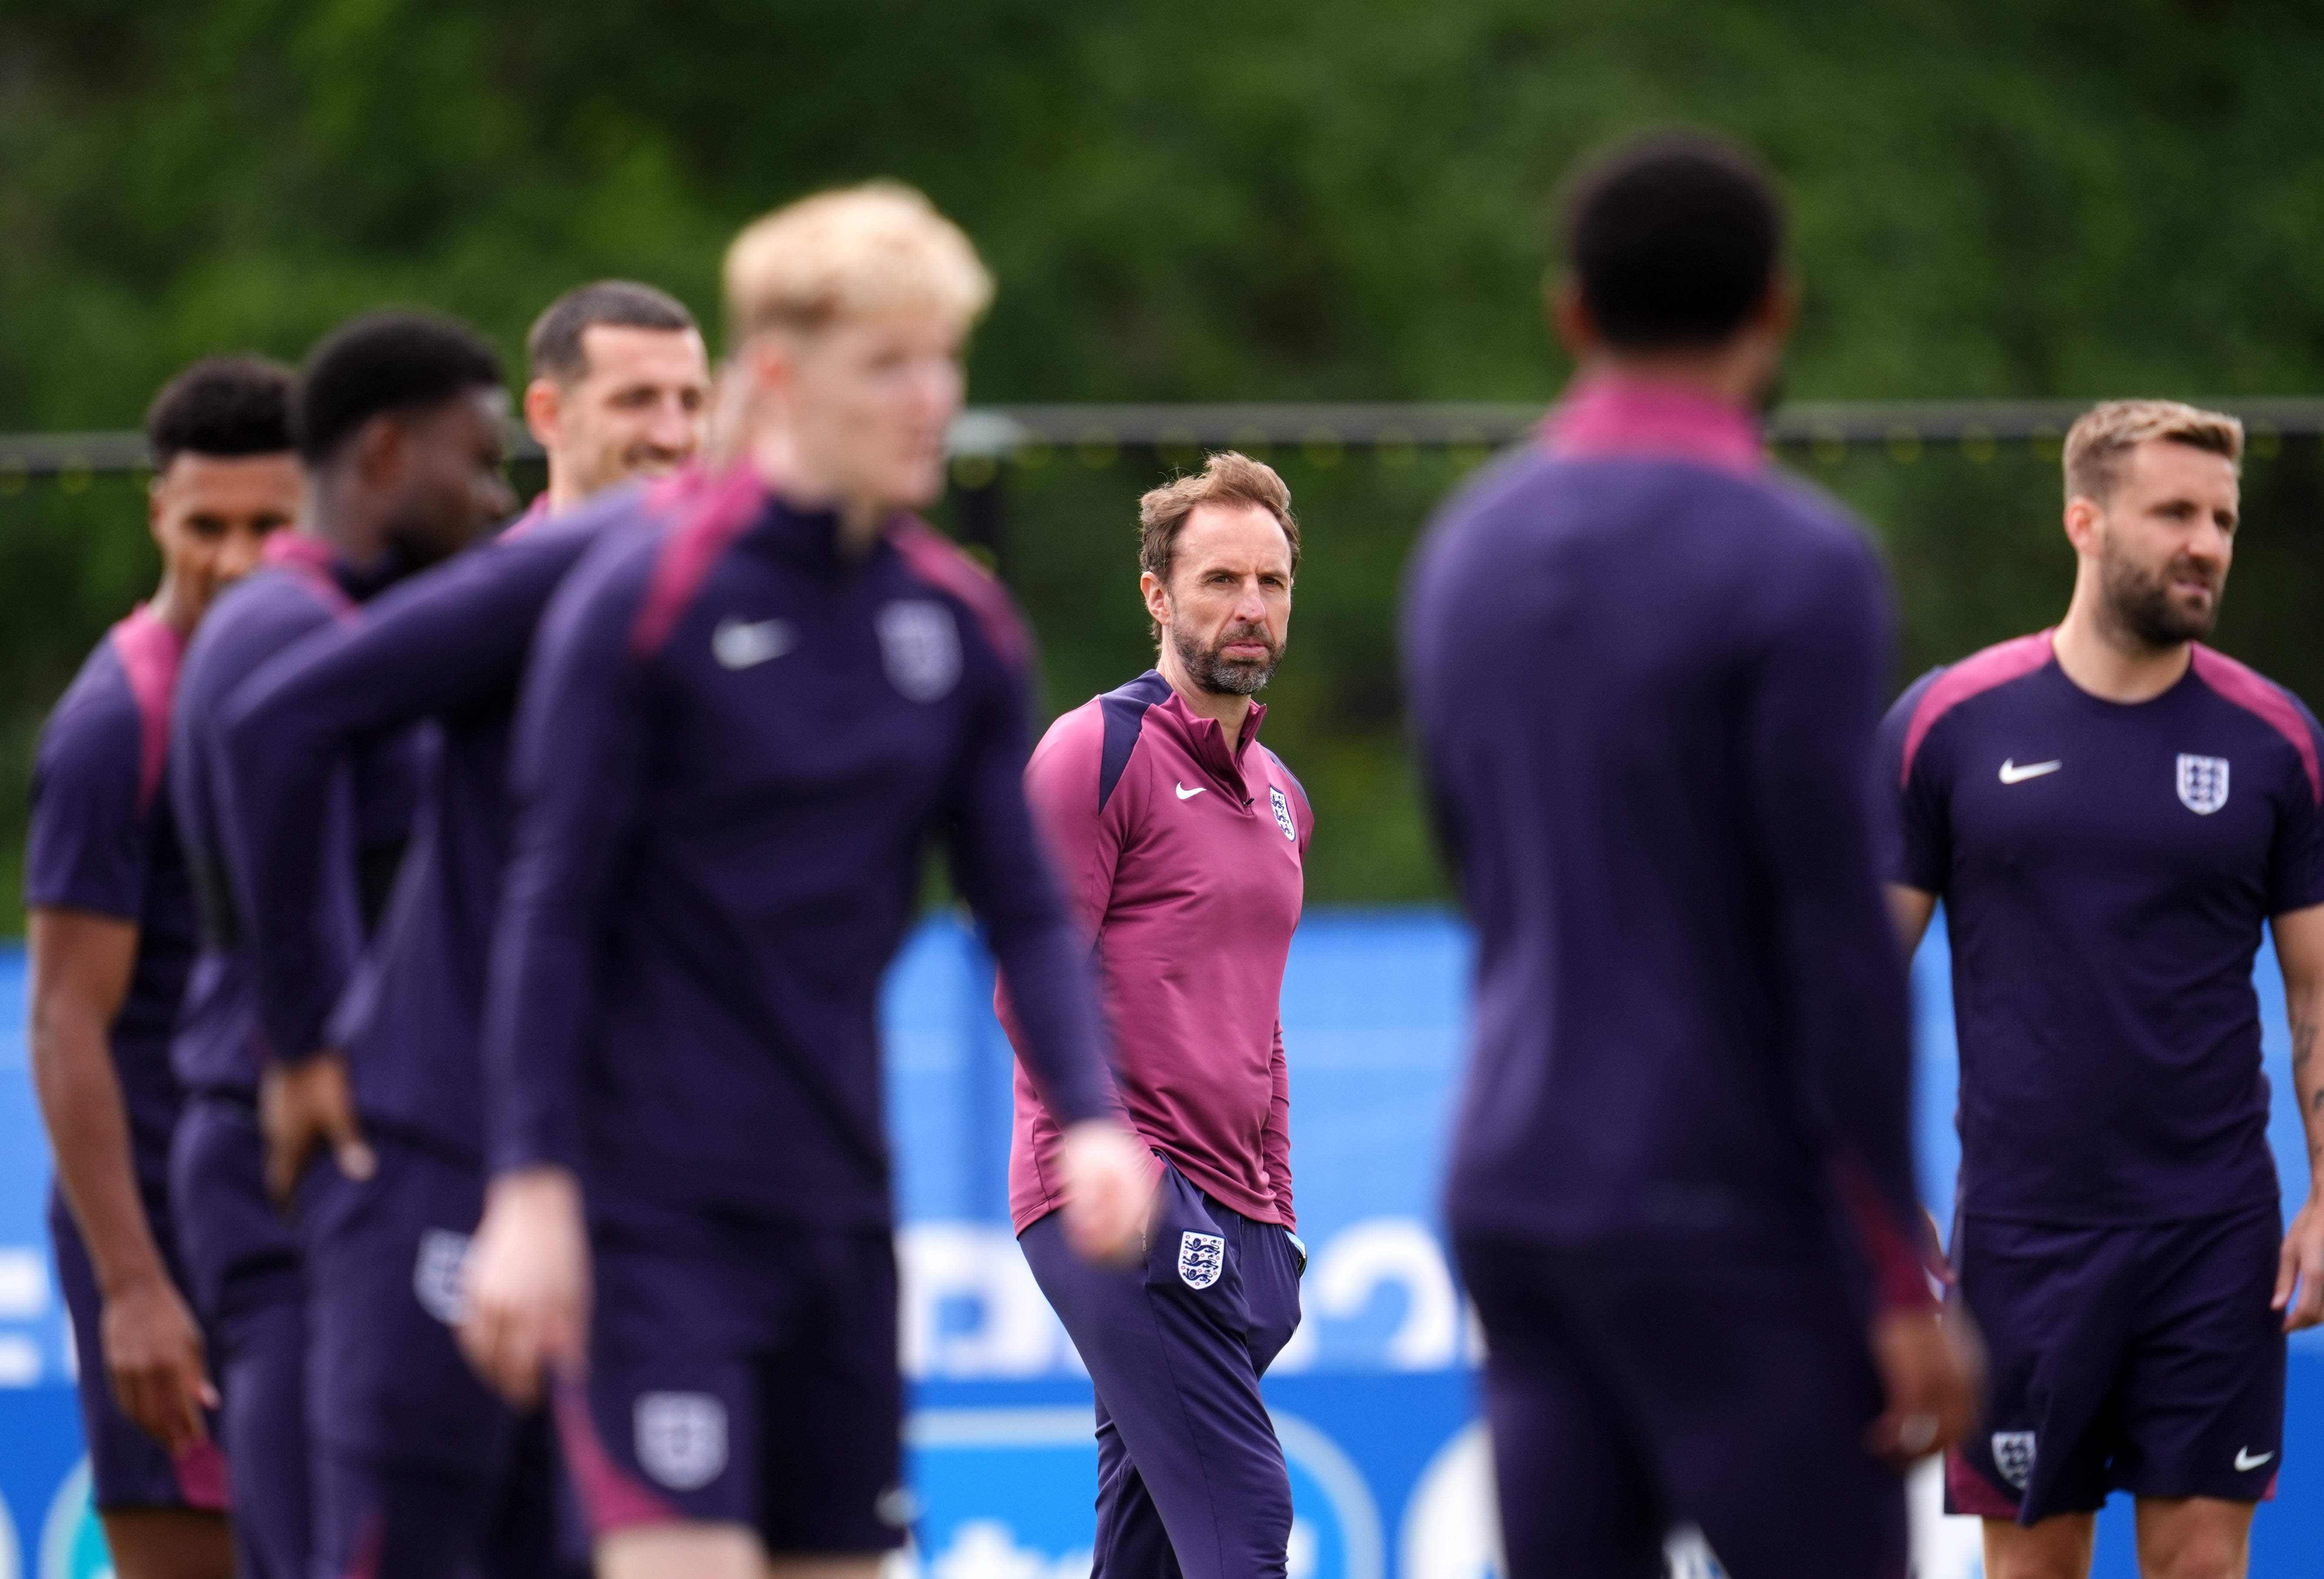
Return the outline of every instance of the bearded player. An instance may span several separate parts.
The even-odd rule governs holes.
[[[77,1380],[95,1505],[121,1579],[222,1579],[231,1567],[223,1469],[207,1424],[217,1400],[180,1264],[167,1176],[170,1139],[183,1097],[169,1062],[169,1042],[197,946],[193,897],[168,805],[169,730],[180,654],[217,594],[255,567],[265,541],[297,515],[300,478],[290,433],[290,373],[255,359],[212,359],[188,368],[157,395],[145,421],[154,467],[148,521],[163,564],[158,590],[109,632],[51,714],[36,756],[27,857],[32,1067],[58,1171],[49,1221],[79,1364]]]
[[[2233,418],[2167,402],[2126,400],[2092,409],[2067,437],[2065,531],[2078,560],[2070,609],[2056,628],[2006,642],[1923,678],[1888,715],[1882,762],[1895,808],[1891,900],[1909,947],[1945,902],[1960,1052],[1961,1174],[1951,1254],[1962,1298],[1991,1344],[1994,1391],[1984,1426],[1948,1458],[1948,1509],[1983,1518],[1990,1579],[2082,1579],[2090,1566],[2095,1514],[2115,1490],[2135,1497],[2140,1566],[2148,1579],[2209,1579],[2244,1573],[2255,1505],[2272,1492],[2282,1454],[2287,1333],[2324,1316],[2324,1210],[2312,1186],[2288,1233],[2282,1229],[2252,969],[2264,930],[2272,930],[2288,997],[2296,1088],[2313,1156],[2324,1141],[2324,839],[2318,724],[2292,694],[2200,641],[2212,630],[2236,541],[2242,428]]]
[[[1141,588],[1160,648],[1154,669],[1060,717],[1027,768],[1027,789],[1076,919],[1101,968],[1117,1085],[1133,1126],[1158,1159],[1161,1200],[1142,1259],[1126,1268],[1092,1265],[1073,1252],[1056,1213],[1060,1126],[1020,1070],[1011,1153],[1011,1210],[1025,1255],[1093,1377],[1099,1453],[1096,1572],[1110,1575],[1281,1575],[1293,1512],[1282,1452],[1259,1390],[1259,1378],[1296,1329],[1305,1250],[1294,1233],[1287,1074],[1278,1010],[1285,961],[1299,916],[1312,814],[1301,785],[1259,737],[1266,706],[1253,700],[1281,660],[1300,544],[1287,487],[1269,466],[1229,452],[1141,499]],[[1019,1035],[1003,991],[1000,1006],[1013,1038]]]
[[[945,435],[963,399],[962,347],[991,285],[967,239],[915,191],[881,184],[809,198],[747,228],[726,257],[727,302],[746,392],[740,463],[697,485],[637,501],[638,531],[609,525],[543,615],[513,733],[512,845],[484,1020],[489,1195],[473,1257],[465,1339],[474,1360],[513,1400],[529,1404],[554,1372],[561,1429],[607,1579],[756,1579],[764,1573],[870,1577],[903,1536],[892,1219],[876,1025],[879,982],[915,912],[926,840],[939,839],[1014,988],[1040,1091],[1065,1124],[1066,1205],[1087,1250],[1110,1253],[1135,1234],[1148,1200],[1143,1153],[1108,1113],[1094,1002],[1023,799],[1026,636],[999,585],[909,513],[942,491]]]

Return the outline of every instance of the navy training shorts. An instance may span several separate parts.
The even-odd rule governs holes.
[[[60,1290],[69,1316],[77,1364],[78,1401],[90,1466],[92,1502],[102,1512],[152,1508],[182,1508],[221,1512],[228,1504],[225,1463],[213,1439],[173,1459],[166,1449],[123,1414],[112,1393],[102,1348],[102,1299],[89,1254],[60,1191],[51,1187],[48,1216]],[[146,1201],[148,1218],[169,1274],[183,1294],[185,1279],[178,1266],[173,1227],[156,1200]]]
[[[1722,1247],[1708,1233],[1582,1248],[1461,1233],[1456,1256],[1484,1325],[1488,1347],[1484,1388],[1509,1579],[1654,1579],[1664,1572],[1665,1537],[1682,1524],[1697,1527],[1731,1579],[1904,1579],[1908,1548],[1904,1482],[1862,1444],[1885,1404],[1868,1344],[1868,1295],[1837,1250],[1786,1259]]]
[[[875,1554],[901,1545],[913,1510],[900,1473],[901,1385],[898,1363],[898,1282],[891,1230],[789,1223],[612,1199],[601,1189],[589,1198],[595,1295],[586,1382],[561,1390],[557,1413],[567,1459],[593,1537],[642,1524],[678,1521],[736,1522],[757,1529],[769,1556]]]
[[[2031,1524],[2052,1515],[2096,1511],[2114,1490],[2142,1496],[2257,1501],[2272,1495],[2282,1445],[2287,1351],[2281,1314],[2271,1308],[2282,1233],[2274,1206],[2227,1216],[2133,1227],[2052,1225],[1967,1218],[1957,1226],[1952,1251],[1960,1297],[1981,1329],[1990,1357],[1992,1392],[1983,1425],[1947,1457],[1947,1511]]]
[[[228,1096],[198,1094],[189,1101],[172,1136],[170,1190],[186,1286],[207,1335],[212,1372],[222,1399],[217,1439],[228,1466],[238,1572],[246,1579],[309,1579],[312,1463],[306,1422],[307,1322],[304,1268],[299,1240],[264,1191],[263,1141],[252,1104]]]
[[[420,1578],[474,1570],[501,1574],[555,1574],[565,1545],[558,1522],[558,1477],[554,1438],[545,1413],[521,1417],[477,1379],[456,1344],[466,1251],[484,1202],[481,1166],[387,1132],[369,1136],[378,1168],[368,1180],[347,1180],[325,1153],[310,1165],[300,1193],[309,1299],[309,1430],[318,1453],[315,1519],[318,1560],[327,1572]]]

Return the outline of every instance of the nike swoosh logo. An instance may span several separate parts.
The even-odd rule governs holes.
[[[1207,791],[1207,787],[1200,787],[1189,790],[1180,782],[1175,785],[1176,797],[1183,801]]]
[[[2014,784],[2057,771],[2063,766],[2061,759],[2018,768],[2012,760],[2005,760],[1999,770],[1999,780],[2004,784]]]
[[[716,626],[712,642],[714,656],[722,666],[731,670],[741,670],[769,661],[784,654],[795,644],[795,633],[787,621],[773,619],[752,623],[730,617]]]
[[[2276,1455],[2273,1452],[2255,1456],[2248,1455],[2248,1448],[2239,1450],[2234,1460],[2234,1466],[2238,1473],[2250,1471],[2266,1464]]]

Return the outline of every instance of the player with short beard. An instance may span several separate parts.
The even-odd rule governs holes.
[[[1941,898],[1950,939],[1960,1053],[1962,1166],[1951,1253],[1964,1301],[1990,1342],[1995,1391],[1983,1426],[1948,1459],[1948,1508],[1984,1518],[1989,1579],[2082,1579],[2090,1566],[2095,1512],[2116,1489],[2137,1498],[2141,1572],[2150,1579],[2206,1579],[2245,1572],[2254,1505],[2272,1492],[2282,1446],[2287,1332],[2324,1316],[2324,1211],[2316,1177],[2288,1233],[2282,1233],[2252,969],[2264,930],[2271,930],[2287,991],[2297,1095],[2313,1157],[2324,1144],[2324,1062],[2314,1056],[2324,1013],[2324,735],[2293,695],[2199,641],[2212,630],[2236,542],[2242,429],[2233,418],[2162,401],[2100,404],[2076,422],[2065,443],[2065,531],[2079,560],[2070,605],[2057,628],[2002,643],[1923,678],[1894,707],[1883,730],[1883,772],[1893,804],[1892,901],[1907,946],[1916,946]]]
[[[1126,1267],[1092,1266],[1071,1253],[1056,1217],[1058,1124],[1021,1068],[1016,1085],[1010,1206],[1025,1255],[1091,1372],[1095,1390],[1099,1472],[1095,1572],[1127,1579],[1282,1575],[1293,1509],[1284,1458],[1259,1382],[1297,1327],[1305,1251],[1296,1236],[1280,993],[1289,944],[1301,910],[1312,812],[1297,779],[1258,738],[1266,707],[1250,699],[1269,679],[1284,651],[1301,544],[1287,488],[1269,466],[1230,452],[1141,499],[1141,588],[1159,648],[1157,668],[1059,717],[1027,767],[1027,790],[1074,916],[1101,968],[1118,1088],[1131,1123],[1158,1160],[1160,1205],[1141,1259]],[[1013,1040],[1023,1041],[1004,983],[996,1002]]]
[[[193,895],[169,806],[169,728],[182,649],[218,593],[255,568],[267,539],[296,516],[301,483],[290,434],[290,372],[254,358],[213,358],[185,370],[156,396],[145,424],[156,469],[147,509],[163,568],[159,589],[110,631],[51,715],[36,755],[26,853],[32,1065],[57,1166],[49,1220],[79,1366],[77,1380],[94,1501],[119,1579],[224,1579],[232,1568],[224,1472],[206,1417],[217,1405],[202,1337],[189,1307],[166,1177],[171,1137],[184,1095],[169,1065],[170,1040],[197,946]]]

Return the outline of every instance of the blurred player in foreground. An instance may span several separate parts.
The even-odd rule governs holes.
[[[1996,1389],[1980,1432],[1948,1456],[1949,1510],[1984,1517],[1988,1579],[2082,1579],[2090,1567],[2096,1512],[2114,1489],[2135,1494],[2141,1570],[2150,1579],[2214,1579],[2245,1573],[2255,1503],[2273,1491],[2282,1445],[2287,1331],[2324,1315],[2324,1214],[2314,1184],[2288,1235],[2282,1233],[2252,971],[2264,927],[2272,928],[2292,1020],[2295,1085],[2312,1157],[2324,1146],[2324,1062],[2313,1057],[2324,1014],[2324,736],[2291,693],[2198,641],[2212,630],[2235,548],[2242,431],[2235,419],[2164,401],[2099,405],[2074,425],[2065,444],[2066,532],[2079,560],[2070,605],[2057,628],[2001,644],[1924,677],[1895,706],[1884,728],[1882,762],[1895,809],[1892,900],[1909,948],[1945,901],[1960,1045],[1962,1168],[1952,1251],[1962,1297],[1991,1345]]]
[[[1300,910],[1312,814],[1300,784],[1258,737],[1266,708],[1252,700],[1282,659],[1300,546],[1287,488],[1269,466],[1229,452],[1141,500],[1141,587],[1160,647],[1156,669],[1058,718],[1031,759],[1026,787],[1074,916],[1102,967],[1117,1084],[1134,1129],[1161,1159],[1160,1202],[1142,1261],[1126,1269],[1090,1265],[1072,1251],[1057,1217],[1059,1127],[1020,1068],[1010,1163],[1012,1214],[1025,1255],[1093,1377],[1099,1452],[1097,1573],[1222,1579],[1283,1574],[1292,1515],[1288,1474],[1258,1381],[1297,1327],[1305,1251],[1294,1235],[1286,1072],[1278,1010],[1284,967]]]
[[[172,1053],[188,1101],[172,1144],[171,1188],[196,1301],[217,1355],[239,1556],[245,1573],[269,1579],[303,1579],[309,1571],[310,1465],[305,1397],[309,1337],[300,1243],[267,1191],[257,1104],[263,1070],[311,1055],[313,1046],[272,1047],[259,1015],[256,957],[225,746],[229,698],[265,662],[405,574],[456,552],[512,505],[498,473],[504,396],[494,354],[466,328],[424,316],[380,313],[351,321],[319,343],[301,372],[295,417],[306,485],[299,530],[269,540],[265,564],[218,604],[187,650],[171,743],[176,817],[200,905],[203,943]],[[297,946],[309,990],[327,1001],[347,978],[363,939],[366,856],[375,896],[410,811],[407,742],[397,741],[296,814],[327,825],[330,896]]]
[[[182,1100],[170,1065],[170,1039],[197,946],[193,897],[169,809],[170,716],[182,649],[218,592],[256,566],[263,542],[297,515],[300,482],[290,433],[290,373],[254,359],[197,363],[160,392],[145,420],[154,466],[148,519],[163,566],[158,590],[108,633],[51,716],[36,755],[27,856],[32,1066],[58,1172],[49,1212],[60,1285],[72,1322],[92,1494],[119,1579],[222,1579],[232,1568],[224,1469],[205,1422],[217,1401],[180,1268],[167,1181],[170,1139]]]
[[[589,492],[691,458],[709,378],[701,337],[680,303],[647,285],[606,281],[571,291],[544,313],[531,338],[534,378],[528,402],[549,454],[550,486],[534,513],[489,545],[399,586],[283,652],[235,694],[227,743],[268,1044],[312,1055],[269,1070],[266,1127],[275,1193],[283,1195],[324,1140],[337,1162],[305,1199],[318,1470],[315,1547],[324,1571],[383,1579],[480,1572],[501,1575],[552,1572],[556,1559],[556,1449],[546,1416],[516,1417],[465,1365],[454,1340],[463,1256],[483,1206],[483,1143],[477,1039],[492,922],[507,844],[506,769],[510,720],[534,628],[551,591],[618,510],[578,508]],[[362,978],[334,1020],[327,977],[305,956],[324,928],[334,852],[322,822],[305,814],[364,755],[432,718],[440,736],[397,895]]]
[[[991,288],[968,241],[915,192],[881,184],[809,198],[745,229],[726,257],[725,292],[748,396],[742,464],[640,509],[669,522],[655,532],[611,526],[549,605],[523,692],[511,766],[516,817],[484,1026],[491,1187],[472,1260],[465,1340],[480,1368],[521,1403],[556,1372],[560,1425],[608,1579],[872,1574],[910,1518],[899,1478],[895,1262],[876,1024],[877,985],[916,909],[924,839],[936,834],[1013,986],[1043,1097],[1066,1123],[1066,1207],[1085,1249],[1111,1253],[1135,1238],[1148,1203],[1147,1154],[1111,1120],[1085,962],[1040,858],[1023,795],[1026,637],[1001,588],[908,512],[941,493],[946,431],[962,402],[962,345]]]
[[[1964,1430],[1975,1408],[1974,1366],[1932,1301],[1911,1153],[1906,987],[1875,877],[1868,773],[1889,651],[1886,601],[1877,560],[1860,530],[1822,500],[1768,476],[1754,412],[1774,379],[1794,301],[1780,267],[1781,209],[1766,175],[1725,144],[1675,135],[1637,143],[1582,174],[1565,210],[1571,276],[1557,288],[1554,315],[1580,373],[1535,445],[1469,485],[1434,527],[1416,562],[1406,623],[1411,702],[1443,834],[1479,940],[1475,1048],[1454,1143],[1447,1213],[1489,1344],[1485,1390],[1512,1579],[1654,1575],[1666,1530],[1693,1523],[1736,1579],[1895,1579],[1907,1551],[1901,1465]]]

